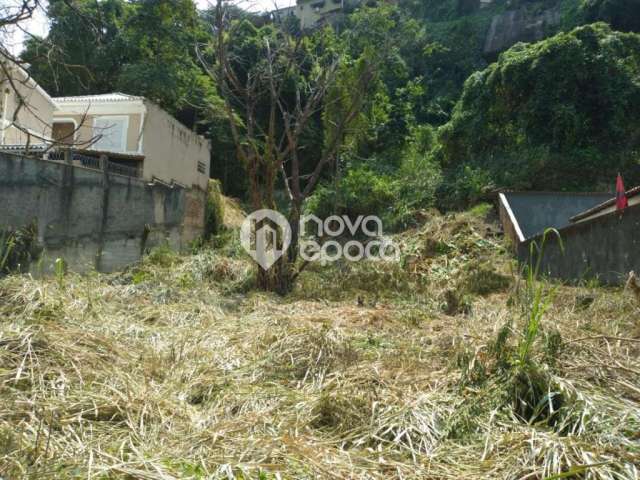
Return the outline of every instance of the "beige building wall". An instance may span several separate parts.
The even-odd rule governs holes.
[[[10,81],[4,74],[0,72],[0,144],[34,144],[43,143],[51,138],[51,129],[55,105],[52,100],[23,69],[14,68],[15,74]],[[25,101],[21,107],[20,96]]]
[[[103,126],[109,124],[108,118],[126,120],[126,131],[123,143],[125,150],[118,153],[144,156],[143,171],[143,178],[149,180],[155,178],[167,183],[176,182],[188,188],[196,186],[206,192],[209,178],[210,142],[186,127],[155,104],[141,97],[128,96],[119,93],[94,96],[63,98],[57,100],[59,108],[54,115],[54,122],[59,123],[73,123],[76,129],[74,143],[77,148],[101,150],[95,142],[98,136],[105,131],[93,126],[98,118]]]
[[[94,130],[94,119],[99,115],[83,114],[72,114],[56,111],[53,117],[55,122],[62,122],[60,123],[73,122],[75,129],[74,145],[78,148],[91,148],[91,143],[94,142],[99,132]],[[139,153],[140,124],[142,115],[137,113],[131,113],[129,114],[120,114],[116,115],[100,114],[100,118],[118,117],[127,116],[128,122],[126,148],[126,153],[135,154]]]
[[[208,184],[210,160],[210,141],[190,130],[150,101],[145,100],[146,113],[144,121],[142,142],[143,150],[145,157],[143,174],[145,178],[155,177],[164,181],[175,181],[190,188],[194,186],[206,191]]]
[[[343,9],[345,7],[356,7],[360,5],[375,6],[378,4],[378,0],[297,0],[294,12],[297,18],[300,20],[301,28],[312,28],[325,21],[331,23]],[[386,0],[386,3],[391,3],[396,4],[398,0]],[[489,2],[494,0],[485,0]]]

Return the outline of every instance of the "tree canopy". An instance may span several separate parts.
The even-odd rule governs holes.
[[[199,66],[195,52],[197,43],[207,40],[206,26],[191,0],[106,0],[98,2],[90,0],[52,0],[49,5],[48,14],[51,24],[47,39],[30,39],[22,56],[31,66],[31,73],[47,91],[54,95],[71,95],[96,94],[119,91],[129,94],[145,96],[173,114],[192,127],[198,119],[197,112],[205,110],[207,105],[215,102],[215,89],[211,80]]]
[[[613,32],[606,24],[594,24],[573,30],[534,44],[520,44],[505,52],[496,63],[473,75],[466,81],[461,99],[455,108],[451,122],[441,128],[439,158],[444,166],[456,176],[475,170],[491,180],[492,186],[526,189],[584,190],[601,188],[609,183],[617,171],[625,172],[635,181],[640,180],[637,170],[637,153],[640,141],[640,34]]]

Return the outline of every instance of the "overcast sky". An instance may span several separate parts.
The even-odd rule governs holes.
[[[264,11],[273,10],[275,5],[280,8],[295,4],[295,0],[239,0],[236,3],[246,9],[253,11]],[[31,21],[25,22],[22,26],[25,30],[32,34],[40,36],[45,36],[48,28],[46,17],[43,9],[36,11]],[[16,55],[22,50],[25,34],[18,29],[14,29],[10,37],[2,40],[6,47]],[[194,0],[198,8],[202,9],[206,8],[212,4],[212,0]],[[1,3],[10,2],[17,2],[20,0],[0,0]]]

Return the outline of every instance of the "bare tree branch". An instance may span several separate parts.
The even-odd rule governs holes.
[[[289,218],[293,231],[290,259],[296,261],[299,232],[297,226],[305,201],[314,191],[325,169],[336,157],[346,135],[365,105],[369,85],[374,79],[375,67],[372,62],[365,63],[351,88],[336,89],[343,61],[339,54],[319,53],[305,46],[302,38],[294,38],[285,32],[266,32],[258,43],[257,58],[240,59],[233,51],[240,33],[240,22],[231,20],[227,12],[229,2],[217,0],[212,28],[213,36],[213,58],[209,58],[201,46],[197,47],[199,60],[216,83],[225,105],[225,111],[238,157],[245,167],[249,183],[249,191],[253,208],[273,208],[276,179],[281,176],[289,203]],[[318,126],[320,112],[336,105],[334,122],[329,132],[325,132],[325,140],[322,152],[314,152],[318,159],[309,173],[303,173],[301,160],[305,150],[305,135]],[[281,274],[288,272],[289,280],[295,278],[294,269],[282,268]]]

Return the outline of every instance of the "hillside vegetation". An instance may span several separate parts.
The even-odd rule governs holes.
[[[221,250],[206,249],[183,257],[161,248],[124,273],[108,275],[64,275],[40,280],[16,274],[0,280],[0,474],[5,479],[125,478],[148,479],[392,478],[451,479],[547,478],[633,479],[638,472],[640,417],[638,303],[618,289],[605,289],[590,285],[573,288],[520,280],[484,208],[445,217],[434,214],[420,227],[395,238],[406,252],[401,265],[372,262],[309,267],[293,293],[283,299],[252,290],[253,264],[231,243]]]
[[[573,30],[534,44],[515,46],[503,54],[498,61],[468,79],[451,121],[440,130],[442,164],[455,170],[456,177],[472,174],[488,179],[497,187],[540,190],[606,190],[617,172],[623,172],[633,184],[639,181],[637,152],[640,145],[640,36],[612,31],[606,24],[594,24]]]
[[[497,0],[482,4],[476,0],[403,0],[394,5],[378,2],[378,8],[356,8],[334,30],[328,27],[305,33],[305,50],[344,56],[344,65],[351,65],[384,42],[389,47],[355,127],[349,129],[336,166],[323,175],[322,187],[306,208],[317,213],[351,213],[364,211],[384,217],[386,226],[399,230],[415,224],[415,212],[433,205],[445,210],[466,208],[498,188],[579,190],[610,189],[612,173],[619,171],[637,183],[637,106],[640,5],[636,0]],[[198,11],[191,0],[174,3],[167,0],[106,1],[74,0],[73,5],[60,1],[51,2],[48,14],[52,26],[46,39],[31,39],[22,55],[35,79],[54,96],[118,91],[146,96],[212,141],[212,175],[220,180],[223,193],[246,198],[248,176],[238,161],[216,81],[209,76],[200,60],[208,60],[213,50],[213,10]],[[295,25],[272,23],[236,8],[230,15],[239,26],[232,46],[234,58],[244,65],[254,65],[265,41],[291,29],[298,35]],[[300,147],[302,166],[312,165],[329,138],[326,107],[314,117]],[[529,31],[536,31],[547,39],[500,52],[485,53],[487,38],[493,34],[504,49]],[[255,110],[263,122],[268,108],[265,98],[258,98]]]

